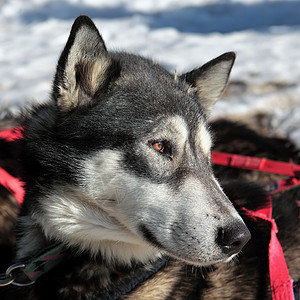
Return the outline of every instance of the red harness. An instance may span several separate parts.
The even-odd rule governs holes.
[[[290,278],[286,264],[282,248],[276,234],[278,231],[275,221],[272,217],[272,199],[268,195],[268,202],[265,207],[256,211],[251,211],[243,208],[247,216],[257,221],[267,223],[271,226],[271,237],[269,245],[269,265],[270,281],[273,300],[294,300],[293,287],[293,282]],[[238,168],[262,171],[284,175],[293,176],[290,179],[277,182],[277,188],[272,193],[280,191],[295,185],[300,184],[300,166],[292,163],[287,163],[270,160],[263,158],[257,158],[226,153],[212,152],[212,157],[213,163]],[[4,169],[0,168],[0,183],[10,191],[15,197],[20,205],[23,203],[25,193],[22,182],[8,173]],[[5,130],[0,132],[0,137],[8,141],[13,141],[22,138],[22,134],[19,128]]]
[[[7,171],[0,167],[0,184],[4,186],[8,191],[12,193],[12,195],[16,198],[17,202],[21,205],[23,202],[25,191],[23,187],[24,185],[25,184],[18,179],[9,174]],[[20,128],[15,128],[13,129],[9,129],[1,131],[0,132],[0,138],[4,139],[8,141],[12,141],[20,139],[23,137]]]
[[[290,278],[283,251],[280,243],[277,237],[278,230],[274,219],[272,219],[272,199],[269,194],[267,204],[262,208],[255,211],[251,211],[244,208],[243,209],[248,217],[260,222],[267,222],[271,227],[271,236],[269,244],[269,268],[270,282],[273,300],[294,300],[293,285],[293,280]],[[291,163],[280,162],[263,158],[258,158],[233,154],[214,152],[212,152],[212,163],[221,165],[243,169],[254,170],[278,174],[292,176],[292,177],[286,180],[281,180],[276,183],[275,188],[270,192],[273,193],[278,192],[299,184],[300,184],[300,172],[300,165],[298,165]],[[299,206],[299,201],[296,202]]]
[[[278,161],[271,160],[263,158],[259,158],[253,157],[234,154],[215,152],[213,150],[212,155],[213,163],[216,164],[243,169],[254,170],[271,173],[290,176],[296,177],[300,177],[300,165]]]

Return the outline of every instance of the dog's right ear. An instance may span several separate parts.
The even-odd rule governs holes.
[[[72,27],[68,41],[59,59],[55,76],[52,95],[61,111],[68,111],[78,107],[86,106],[96,99],[101,98],[101,94],[107,85],[112,77],[111,71],[112,61],[108,53],[104,42],[98,30],[90,18],[86,16],[79,16],[75,21]]]

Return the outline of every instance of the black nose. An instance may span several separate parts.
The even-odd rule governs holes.
[[[238,223],[233,223],[219,229],[218,233],[217,240],[218,245],[222,248],[223,252],[228,255],[232,255],[238,253],[245,245],[250,239],[251,235],[248,229],[243,223],[237,222]]]

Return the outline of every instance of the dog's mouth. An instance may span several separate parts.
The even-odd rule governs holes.
[[[160,249],[165,251],[165,247],[161,244],[152,232],[143,224],[141,226],[140,224],[139,230],[142,234],[144,238],[154,246]]]
[[[164,252],[166,254],[174,258],[185,262],[188,264],[197,266],[201,267],[205,267],[210,266],[214,264],[223,262],[225,263],[230,261],[240,252],[234,253],[229,255],[219,250],[217,254],[213,255],[209,255],[205,258],[203,257],[199,257],[195,254],[196,250],[193,254],[189,255],[192,251],[188,247],[183,255],[181,255],[176,247],[173,247],[173,249],[168,248],[162,244],[151,230],[144,224],[139,226],[139,230],[142,234],[145,240],[153,246]],[[199,253],[202,251],[198,250],[197,252]]]

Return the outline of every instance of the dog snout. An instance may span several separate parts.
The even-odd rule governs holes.
[[[243,223],[236,222],[231,224],[230,224],[219,229],[217,237],[217,242],[218,244],[226,255],[232,255],[238,253],[246,244],[250,239],[251,235],[248,229]]]

